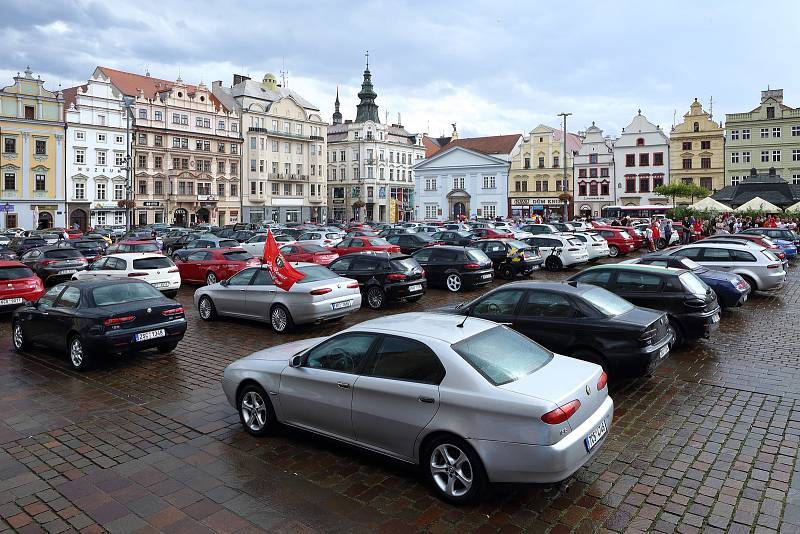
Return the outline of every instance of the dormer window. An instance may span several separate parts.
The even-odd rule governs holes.
[[[694,122],[693,127],[693,131],[695,132],[699,132],[699,124],[698,122]]]
[[[775,108],[771,106],[766,108],[767,114],[767,118],[770,119],[774,119],[775,117]]]
[[[636,142],[636,146],[644,146],[645,143],[643,138],[638,138]]]

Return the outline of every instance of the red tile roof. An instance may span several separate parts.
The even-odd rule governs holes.
[[[105,75],[109,77],[113,85],[124,94],[130,96],[138,96],[140,89],[146,98],[151,99],[155,99],[158,94],[169,90],[178,85],[177,82],[155,78],[154,77],[135,74],[100,66],[99,68]],[[226,109],[218,99],[207,89],[210,100],[218,108]],[[197,92],[197,86],[186,84],[182,84],[188,94],[191,95]]]
[[[452,137],[444,137],[434,138],[427,136],[423,136],[422,141],[423,146],[425,146],[426,150],[425,158],[428,158],[440,150],[441,148],[452,140]]]
[[[510,135],[505,135],[458,139],[452,140],[434,153],[447,150],[453,147],[458,146],[471,150],[487,154],[510,154],[522,136],[521,134],[512,134]],[[434,154],[427,154],[426,150],[426,158]]]
[[[65,111],[70,108],[71,104],[76,103],[76,98],[78,89],[86,90],[88,88],[88,84],[85,85],[68,88],[62,91],[64,102],[64,109]]]

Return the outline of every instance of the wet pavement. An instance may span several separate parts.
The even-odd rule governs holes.
[[[495,486],[481,505],[455,508],[436,500],[411,466],[292,429],[281,429],[268,438],[256,439],[240,430],[237,413],[227,404],[220,387],[221,372],[228,363],[261,348],[304,337],[326,335],[377,315],[429,309],[473,298],[484,290],[455,294],[432,288],[418,304],[394,304],[381,313],[364,309],[336,324],[300,327],[290,335],[276,336],[266,324],[233,320],[201,322],[192,302],[193,287],[182,288],[178,298],[186,308],[189,322],[187,336],[172,355],[150,352],[106,360],[97,369],[83,374],[70,371],[65,356],[38,349],[21,355],[11,351],[9,318],[0,319],[0,531],[41,532],[246,532],[396,532],[400,530],[506,532],[800,532],[800,326],[800,268],[792,266],[788,285],[778,294],[755,294],[743,308],[724,312],[721,327],[714,337],[675,351],[653,377],[615,386],[611,391],[616,407],[614,426],[600,453],[571,479],[553,486]],[[571,273],[535,272],[533,279],[563,279]]]

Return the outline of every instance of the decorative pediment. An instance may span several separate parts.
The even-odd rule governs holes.
[[[20,170],[22,168],[18,166],[11,163],[6,163],[0,167],[0,170],[5,171],[10,171],[8,172]]]
[[[94,178],[95,182],[106,182],[110,179],[107,176],[103,175],[99,175]]]
[[[72,175],[71,180],[79,182],[86,182],[89,178],[85,175],[81,174],[77,174],[73,176]]]
[[[35,172],[45,172],[49,171],[49,167],[42,165],[37,165],[31,168],[31,170]]]

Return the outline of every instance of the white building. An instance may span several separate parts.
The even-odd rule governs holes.
[[[613,205],[615,201],[615,170],[613,148],[613,143],[611,139],[603,136],[603,131],[593,123],[584,133],[582,144],[574,159],[574,197],[575,215],[585,217],[599,217],[604,206]]]
[[[69,225],[77,224],[84,230],[89,226],[126,225],[126,209],[117,203],[125,199],[126,175],[126,118],[122,103],[122,94],[112,84],[110,78],[98,67],[85,85],[64,90],[65,105],[66,139],[67,212],[70,216]],[[130,139],[133,139],[133,124],[131,120]]]
[[[429,220],[454,220],[462,217],[475,218],[508,217],[508,177],[511,155],[522,143],[522,134],[509,135],[460,139],[453,140],[431,156],[414,166],[415,184],[415,218]]]
[[[629,125],[623,129],[620,137],[614,142],[613,155],[615,165],[616,193],[616,204],[629,206],[642,205],[666,205],[669,199],[652,193],[655,187],[669,183],[669,140],[660,127],[649,122],[640,110]]]
[[[425,148],[422,143],[422,134],[410,134],[400,123],[398,113],[398,124],[381,124],[370,72],[367,64],[359,97],[356,120],[342,122],[337,91],[333,121],[327,132],[328,150],[328,191],[329,219],[340,221],[354,219],[362,221],[393,222],[412,219],[414,211],[414,182],[412,168],[415,162],[424,158]]]
[[[278,84],[274,74],[267,73],[261,82],[235,74],[232,87],[223,87],[221,81],[213,82],[212,87],[213,94],[228,107],[236,109],[241,116],[241,128],[244,138],[242,159],[244,183],[243,208],[243,222],[256,223],[264,219],[282,223],[288,222],[317,221],[326,219],[326,124],[322,119],[318,108],[295,92]]]

